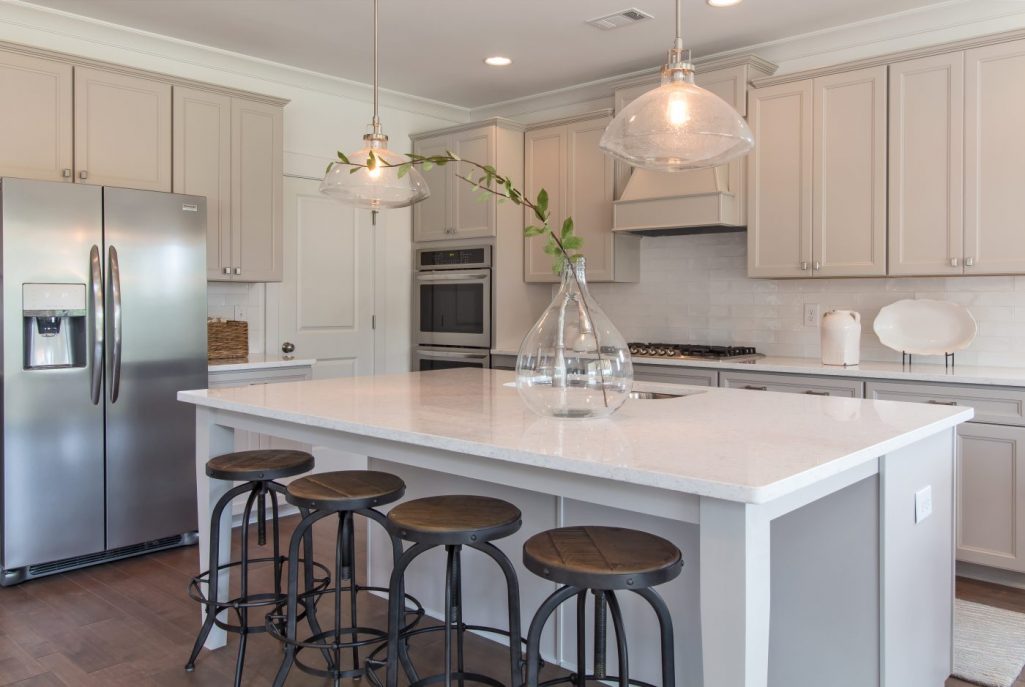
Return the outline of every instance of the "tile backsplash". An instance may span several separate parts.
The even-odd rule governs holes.
[[[900,361],[900,354],[882,346],[872,330],[872,323],[882,306],[906,298],[928,298],[965,304],[979,322],[979,335],[970,348],[958,354],[959,364],[1025,367],[1025,277],[1003,276],[773,280],[751,279],[746,276],[746,233],[644,238],[641,244],[641,282],[634,284],[593,284],[590,290],[629,341],[753,345],[765,354],[777,356],[819,357],[819,328],[803,325],[804,304],[818,304],[822,313],[834,308],[858,310],[862,317],[862,359],[875,361]],[[942,364],[942,357],[922,359]]]
[[[241,319],[248,322],[249,340],[249,354],[262,354],[264,350],[264,343],[266,299],[265,295],[266,291],[265,284],[232,283],[228,282],[208,282],[208,316],[226,319]]]

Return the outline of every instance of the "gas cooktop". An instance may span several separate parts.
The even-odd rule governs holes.
[[[763,354],[758,353],[754,347],[696,345],[692,344],[636,343],[629,343],[628,346],[633,358],[657,358],[687,360],[716,360],[738,362],[763,358]]]

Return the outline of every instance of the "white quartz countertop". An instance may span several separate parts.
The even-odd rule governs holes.
[[[220,361],[209,361],[208,372],[224,372],[292,367],[307,367],[316,364],[316,359],[288,358],[281,356],[251,355],[244,359],[236,359]]]
[[[608,420],[561,420],[536,416],[520,401],[511,372],[465,368],[430,372],[322,380],[180,392],[180,401],[207,407],[471,455],[735,501],[762,504],[835,475],[973,418],[972,409],[885,401],[637,383],[637,389],[688,390],[692,395],[666,400],[630,400]]]

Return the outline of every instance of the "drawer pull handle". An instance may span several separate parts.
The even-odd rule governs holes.
[[[769,389],[765,386],[746,385],[742,388],[746,390],[759,391],[766,391]]]
[[[802,393],[807,395],[824,396],[831,396],[830,392],[826,391],[807,390]]]
[[[957,401],[946,401],[932,400],[928,400],[926,403],[934,405],[955,406],[959,405]]]

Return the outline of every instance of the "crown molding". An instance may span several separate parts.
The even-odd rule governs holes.
[[[587,111],[572,115],[543,121],[530,123],[526,128],[527,132],[538,129],[571,124],[592,119],[603,117],[610,117],[614,115],[614,108],[602,108],[600,109]]]
[[[463,132],[473,129],[486,126],[493,126],[506,129],[520,133],[524,132],[526,128],[524,124],[504,117],[492,117],[473,121],[439,129],[433,129],[426,131],[416,132],[410,135],[410,140],[414,142],[426,138]]]
[[[281,85],[283,89],[296,88],[371,104],[374,98],[371,85],[132,28],[28,3],[21,0],[1,0],[0,5],[0,40],[32,48],[62,53],[79,62],[101,62],[107,65],[136,64],[140,71],[163,74],[172,80],[195,82],[209,88],[213,83],[229,85],[219,87],[249,91],[267,87],[246,88],[255,81]],[[464,122],[470,119],[471,109],[381,88],[381,105],[386,108],[453,122]],[[207,72],[202,79],[196,79],[185,70]]]

